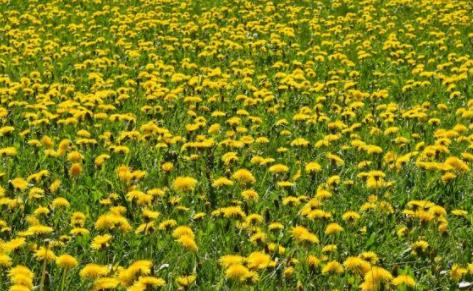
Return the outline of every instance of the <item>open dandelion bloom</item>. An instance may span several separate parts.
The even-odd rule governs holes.
[[[344,272],[344,270],[343,265],[336,261],[329,261],[322,269],[322,274],[326,275],[335,274],[340,274]]]
[[[354,272],[360,274],[364,274],[368,272],[371,268],[371,264],[361,258],[355,257],[350,257],[345,260],[343,264],[346,269]]]
[[[262,252],[253,252],[246,258],[247,264],[250,269],[263,269],[269,267],[273,265],[273,263],[270,256]]]
[[[196,252],[198,249],[198,247],[193,237],[189,235],[181,235],[177,240],[184,248],[189,250],[193,252]]]
[[[173,188],[175,191],[182,192],[186,192],[193,191],[195,188],[197,184],[197,180],[191,177],[178,177],[174,180],[173,184]]]
[[[336,223],[332,223],[328,225],[327,226],[325,230],[325,234],[330,235],[339,233],[343,231],[343,227]]]
[[[33,284],[34,274],[30,269],[25,266],[21,265],[17,265],[9,270],[8,275],[9,278],[12,284],[11,289],[15,290],[33,290]]]
[[[255,177],[253,175],[249,170],[245,169],[240,169],[236,171],[235,171],[232,176],[233,179],[243,184],[254,184],[256,181]]]
[[[176,283],[181,287],[187,287],[194,283],[196,279],[196,275],[189,275],[187,276],[180,276],[176,279]]]
[[[415,280],[410,276],[408,275],[399,275],[392,280],[392,284],[396,286],[399,286],[404,285],[408,287],[414,288],[416,284]]]
[[[251,271],[246,267],[240,264],[233,264],[226,269],[225,274],[226,278],[234,280],[242,281],[246,281],[250,278],[254,278],[257,274]]]
[[[107,266],[96,264],[91,263],[86,265],[81,270],[79,274],[81,278],[86,279],[96,278],[106,276],[110,271],[109,267]]]
[[[20,177],[19,177],[10,181],[10,182],[14,189],[23,191],[24,190],[28,187],[28,184],[26,180]]]
[[[389,283],[393,278],[390,272],[380,267],[373,266],[369,271],[365,274],[363,283],[360,286],[362,290],[379,290],[384,285],[389,284]]]
[[[59,267],[64,268],[72,268],[78,265],[78,263],[77,259],[70,255],[66,254],[56,257],[56,263]]]
[[[299,226],[295,226],[297,227],[293,227],[291,231],[293,236],[296,240],[297,241],[302,242],[317,243],[320,241],[319,240],[316,235],[312,233],[307,229],[305,227]]]
[[[305,171],[308,173],[313,173],[320,172],[322,169],[320,164],[316,162],[308,162],[305,167]]]

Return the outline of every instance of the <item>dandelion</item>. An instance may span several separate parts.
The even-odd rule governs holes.
[[[106,154],[102,154],[98,156],[97,156],[94,161],[95,166],[98,168],[102,167],[107,160],[110,159],[110,155]]]
[[[109,244],[112,239],[112,235],[108,234],[104,234],[106,235],[99,235],[94,238],[91,244],[91,248],[95,250],[100,250],[104,248],[109,246]]]
[[[80,152],[76,151],[71,151],[73,152],[68,153],[67,157],[68,161],[75,163],[77,163],[82,162],[83,158],[82,154]]]
[[[57,192],[61,184],[61,181],[58,179],[57,179],[53,181],[49,187],[50,192],[54,193]]]
[[[62,197],[57,197],[59,198],[55,198],[52,202],[52,207],[53,209],[64,208],[69,208],[70,206],[70,205],[69,201]]]
[[[259,197],[259,195],[255,190],[251,189],[248,189],[241,192],[241,196],[247,201],[258,201]]]
[[[321,253],[333,253],[337,251],[338,247],[334,244],[331,244],[324,246],[321,251],[323,252]]]
[[[225,272],[225,276],[230,279],[241,281],[245,281],[246,280],[252,276],[252,272],[247,268],[244,266],[240,264],[233,264],[227,268]]]
[[[295,268],[291,266],[292,267],[288,267],[284,269],[283,274],[284,278],[288,279],[292,278],[295,271]]]
[[[76,177],[80,175],[82,172],[82,167],[80,163],[74,163],[70,168],[70,174],[72,177]]]
[[[316,173],[321,171],[322,169],[319,163],[315,162],[310,162],[306,164],[305,169],[306,172],[311,174]]]
[[[326,275],[333,274],[340,274],[344,272],[344,268],[343,267],[339,262],[335,261],[329,261],[322,269],[322,274]]]
[[[192,237],[188,235],[181,235],[177,240],[183,247],[193,252],[196,252],[198,249],[198,247],[193,237]]]
[[[174,167],[173,163],[169,162],[166,162],[161,165],[161,169],[165,172],[170,172],[172,171]]]
[[[273,263],[270,256],[262,252],[252,252],[246,259],[247,264],[248,268],[253,269],[264,269],[270,267]]]
[[[290,170],[289,169],[286,165],[281,164],[277,164],[272,166],[267,170],[271,173],[276,174],[286,173]]]
[[[379,260],[379,258],[377,254],[373,252],[364,252],[360,254],[359,257],[367,261],[372,264],[376,264]]]
[[[0,254],[0,266],[7,267],[11,266],[12,265],[12,261],[11,257],[7,254],[3,253],[4,254]]]
[[[226,255],[219,258],[219,264],[226,268],[234,264],[241,264],[244,262],[245,258],[241,256],[237,255]]]
[[[221,159],[224,163],[227,166],[231,164],[233,162],[238,161],[238,156],[236,152],[228,152],[223,155],[222,155]]]
[[[91,263],[93,264],[88,264],[84,267],[83,267],[79,273],[80,277],[83,279],[92,279],[102,277],[107,275],[110,271],[108,267],[103,265],[95,264]]]
[[[118,176],[120,180],[120,181],[125,182],[127,183],[131,181],[132,177],[132,173],[130,169],[126,166],[122,165],[123,166],[118,167],[117,172]]]
[[[307,242],[316,244],[320,242],[316,235],[312,233],[307,229],[304,227],[300,226],[296,226],[291,229],[291,232],[296,241],[301,242]]]
[[[64,254],[55,258],[56,265],[63,269],[64,269],[63,272],[61,282],[61,290],[64,288],[66,276],[67,274],[67,270],[75,267],[78,265],[78,261],[72,256],[67,254]]]
[[[457,175],[452,172],[446,172],[446,173],[442,175],[441,179],[444,183],[448,184],[449,183],[457,178]]]
[[[311,255],[310,254],[307,258],[307,262],[308,266],[312,269],[314,269],[320,265],[320,259],[315,256]]]
[[[233,173],[232,178],[242,184],[254,184],[256,181],[255,177],[253,175],[249,170],[245,169],[240,169]]]
[[[233,181],[225,177],[222,177],[215,179],[212,184],[212,187],[219,188],[225,186],[229,186],[233,185]]]
[[[284,225],[281,223],[277,222],[273,222],[269,224],[268,228],[272,231],[276,231],[284,229]]]
[[[58,266],[64,269],[67,269],[76,267],[78,265],[78,261],[73,256],[66,254],[56,257],[55,261]]]
[[[35,252],[34,256],[40,261],[55,261],[56,257],[56,256],[52,250],[46,247],[41,247]]]
[[[14,147],[7,147],[5,148],[1,148],[0,151],[0,156],[3,157],[12,157],[17,155],[17,149]]]
[[[290,145],[296,147],[306,147],[310,144],[309,141],[303,138],[297,138],[292,141],[291,141]]]
[[[187,276],[178,276],[180,277],[176,278],[176,282],[180,287],[185,288],[189,287],[190,285],[194,283],[197,277],[195,276],[197,275],[189,275]]]
[[[175,191],[182,192],[189,192],[194,190],[197,184],[197,180],[191,177],[178,177],[174,180],[173,184],[173,188]]]
[[[13,187],[15,190],[24,191],[28,186],[28,182],[24,179],[20,177],[19,177],[10,181],[10,183]]]
[[[148,276],[140,276],[138,279],[129,289],[134,290],[133,288],[135,287],[140,290],[144,288],[145,289],[149,287],[152,288],[164,287],[166,285],[166,281],[163,279],[158,277]]]
[[[408,275],[399,275],[392,280],[392,284],[396,286],[400,286],[403,285],[409,287],[414,288],[416,284],[415,280],[410,276]]]
[[[379,290],[383,285],[387,285],[393,278],[390,272],[380,267],[373,266],[369,271],[365,274],[363,283],[360,286],[362,290]]]
[[[328,153],[326,156],[329,161],[333,164],[337,166],[342,166],[346,163],[345,162],[342,158],[337,155],[332,153]]]
[[[330,235],[339,233],[343,231],[343,229],[339,224],[335,223],[328,224],[325,230],[325,234]]]
[[[428,242],[427,242],[424,240],[420,240],[418,241],[417,241],[412,244],[411,245],[411,251],[413,255],[417,255],[422,254],[426,252],[429,246]]]
[[[453,264],[451,268],[450,273],[451,278],[455,281],[460,281],[468,272],[469,271],[465,268],[464,268],[457,264]]]
[[[445,162],[445,165],[449,166],[460,172],[468,172],[470,169],[468,165],[457,157],[448,157]]]
[[[345,260],[343,264],[346,269],[360,274],[364,274],[368,272],[371,268],[371,264],[368,262],[360,258],[356,257],[350,257]]]
[[[352,223],[357,221],[361,216],[357,212],[351,211],[347,211],[342,215],[342,219],[348,222]]]
[[[16,288],[18,290],[22,290],[21,288],[28,290],[33,290],[33,284],[34,274],[30,269],[25,266],[19,265],[17,265],[9,270],[8,275],[12,284],[12,288]]]
[[[196,237],[195,236],[194,233],[190,227],[186,226],[178,226],[180,227],[176,227],[172,234],[172,235],[174,238],[178,238],[184,236],[188,236],[192,238]]]
[[[115,278],[106,277],[102,277],[95,280],[92,287],[93,290],[100,290],[113,289],[117,288],[120,282]]]

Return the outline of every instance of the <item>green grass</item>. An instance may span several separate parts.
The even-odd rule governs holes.
[[[460,281],[472,282],[473,276],[470,235],[472,231],[473,193],[471,165],[473,144],[472,122],[473,26],[470,1],[369,0],[365,1],[150,1],[0,1],[0,113],[0,131],[13,125],[13,132],[0,136],[0,150],[14,146],[17,154],[0,156],[0,209],[0,290],[7,290],[16,283],[9,271],[17,265],[27,266],[34,274],[31,284],[38,290],[90,290],[99,281],[79,275],[90,262],[111,267],[106,277],[116,281],[116,290],[125,290],[146,275],[166,280],[163,289],[224,290],[359,290],[374,272],[358,273],[346,267],[341,274],[324,274],[323,269],[331,261],[343,262],[371,251],[379,257],[369,267],[381,267],[393,275],[372,290],[457,290]],[[233,254],[246,257],[255,252],[270,254],[272,265],[253,270],[247,260],[242,263],[258,279],[254,282],[231,279],[218,259]],[[127,211],[119,215],[131,225],[130,232],[96,227],[97,219],[119,205]],[[66,272],[62,287],[63,269],[53,259],[45,264],[34,255],[39,248],[49,245],[56,256],[71,254],[79,264]],[[198,251],[181,246],[172,232],[178,225],[191,228]],[[157,187],[166,193],[142,205],[126,195],[135,189],[144,193]],[[139,259],[153,262],[149,272],[138,272],[128,283],[124,281],[124,270]],[[87,215],[83,227],[90,232],[84,236],[71,235],[71,217],[77,210]],[[146,234],[135,233],[140,225],[149,221],[143,214],[144,208],[159,212],[154,230]],[[331,214],[326,218],[307,218],[300,211],[312,198],[321,203],[315,209]],[[300,225],[318,237],[319,243],[298,243],[291,230]],[[376,170],[383,171],[385,184],[373,189],[359,176]],[[28,180],[30,175],[48,169],[49,175],[18,190],[10,181],[18,177]],[[132,171],[146,171],[144,178],[124,182],[116,172],[124,164]],[[245,216],[238,218],[217,217],[211,213],[229,206],[240,206]],[[181,191],[173,183],[177,177],[192,176],[198,182],[192,191]],[[239,183],[232,175],[241,168],[248,169],[257,180],[252,184]],[[105,248],[94,250],[90,245],[96,236],[109,233],[114,237]],[[25,235],[24,231],[36,224],[51,226],[55,231],[42,235]],[[415,287],[394,286],[397,275],[406,274],[416,281]],[[352,143],[357,140],[382,148],[382,153],[372,154]],[[257,201],[245,201],[240,192],[252,188],[260,195]],[[423,253],[413,254],[412,244],[423,239],[430,245]],[[417,200],[433,202],[423,213],[408,206]],[[219,176],[229,178],[234,184],[219,188],[211,185]],[[321,171],[313,175],[305,170],[306,163],[314,161],[320,163]],[[345,229],[336,235],[324,233],[328,224],[337,223]],[[187,287],[179,286],[178,277],[195,274],[195,281]],[[353,224],[342,219],[345,212],[356,211],[361,217]],[[274,174],[267,169],[273,164],[285,164],[289,172]],[[251,214],[259,214],[263,220],[252,227],[243,224]],[[23,236],[26,240],[17,249],[8,251],[8,242]],[[55,208],[52,201],[61,196],[69,201],[69,208]],[[338,155],[345,163],[336,167],[326,156],[330,153]],[[413,156],[404,166],[396,167],[397,158],[409,153]],[[295,138],[303,138],[310,143],[305,148],[290,145]],[[230,151],[239,157],[228,165],[221,158]],[[318,257],[320,264],[312,269],[307,262],[310,255]],[[427,170],[418,162],[436,163],[441,169]],[[176,225],[159,230],[160,223],[173,219]],[[127,146],[129,153],[115,153],[112,146]],[[99,166],[95,159],[103,153],[111,157]],[[81,172],[75,176],[70,172],[73,164],[80,163]],[[269,229],[272,222],[280,222],[285,228],[276,231]],[[62,151],[58,144],[68,138],[72,146]],[[321,250],[328,245],[337,245],[337,251],[325,253]],[[30,197],[31,189],[44,191],[43,197]],[[332,195],[327,198],[317,195],[317,189],[325,189]],[[329,136],[337,137],[321,147],[315,145]],[[285,248],[280,254],[270,251],[272,244]],[[83,155],[78,161],[67,156],[74,151]],[[339,184],[328,185],[332,176],[340,176]],[[83,137],[96,140],[93,144],[80,144]],[[62,182],[55,192],[50,187],[54,180]],[[384,131],[395,126],[399,130],[390,136]],[[221,126],[217,132],[208,132],[213,123]],[[161,168],[166,162],[173,163],[170,172]],[[201,102],[186,101],[189,96],[201,97]],[[255,241],[255,234],[264,234],[265,241]],[[375,96],[383,89],[388,93],[382,99]],[[54,143],[49,147],[43,140],[47,135]],[[257,156],[267,160],[261,165],[254,161]],[[187,82],[192,77],[200,78],[196,85]],[[292,186],[280,187],[280,181],[292,182]],[[197,144],[203,140],[211,144],[208,148]],[[283,203],[291,195],[296,204]],[[260,137],[268,138],[269,143],[257,143]],[[176,74],[184,74],[184,80],[175,81]],[[146,130],[150,123],[156,124],[151,133]],[[438,153],[429,156],[428,149],[433,147]],[[457,176],[447,182],[446,172]],[[231,124],[232,117],[239,117],[239,124]],[[394,142],[399,137],[407,138],[405,143]],[[404,235],[398,234],[401,226],[407,227]],[[461,276],[451,271],[459,265]],[[455,214],[458,209],[466,211],[465,216]],[[193,218],[198,212],[206,215],[200,219]],[[357,167],[360,162],[368,162],[366,168]],[[38,214],[44,206],[50,212]],[[221,74],[209,73],[219,67]]]

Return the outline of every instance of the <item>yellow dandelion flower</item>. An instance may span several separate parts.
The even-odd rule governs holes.
[[[76,163],[72,164],[69,171],[71,176],[74,177],[75,177],[79,176],[82,172],[82,165],[79,163]]]
[[[10,183],[13,187],[15,190],[19,190],[21,191],[25,190],[28,186],[28,182],[24,179],[20,177],[13,179],[10,182]]]
[[[197,180],[191,177],[178,177],[173,181],[173,185],[172,186],[175,191],[182,192],[189,192],[194,190],[197,184]]]
[[[322,274],[326,275],[335,274],[342,274],[344,271],[343,265],[336,261],[331,261],[324,265],[324,266],[322,269]]]
[[[408,275],[400,275],[398,276],[392,280],[392,284],[396,286],[399,286],[404,285],[408,287],[414,288],[416,284],[415,280],[410,276]]]
[[[233,173],[232,178],[242,184],[254,184],[256,181],[255,177],[253,175],[249,170],[245,169],[239,169]]]
[[[104,265],[95,264],[91,263],[82,268],[79,274],[82,279],[92,279],[106,276],[110,271],[109,267]]]
[[[316,162],[308,162],[305,167],[305,171],[308,173],[316,173],[321,171],[322,169],[320,164]]]
[[[294,238],[295,238],[297,242],[306,242],[318,244],[319,240],[316,235],[312,233],[306,228],[302,226],[296,226],[291,229],[291,233]]]
[[[383,268],[374,266],[365,274],[363,283],[360,286],[362,290],[378,290],[384,285],[388,284],[393,278],[390,272],[389,272]]]
[[[241,264],[232,264],[226,269],[225,274],[226,278],[234,280],[243,281],[244,281],[251,277],[251,273],[252,273],[248,268]]]
[[[55,261],[57,266],[61,267],[66,269],[73,268],[78,265],[78,263],[77,259],[72,256],[67,254],[63,254],[63,255],[58,256]]]
[[[186,276],[180,276],[177,278],[176,279],[176,283],[181,287],[185,288],[189,286],[194,283],[197,277],[195,276],[197,275],[190,275]]]
[[[274,174],[287,173],[289,171],[289,167],[285,166],[287,165],[280,164],[276,164],[272,166],[268,169],[269,172]]]
[[[99,235],[95,237],[94,238],[91,244],[91,248],[95,250],[99,250],[109,246],[109,244],[113,237],[109,234],[104,234],[106,235]]]
[[[331,223],[326,227],[325,232],[325,234],[330,235],[339,233],[343,231],[344,229],[339,224],[335,223]]]
[[[371,264],[368,262],[358,257],[348,257],[344,262],[343,264],[346,269],[360,274],[364,274],[368,272],[371,268]]]
[[[188,235],[181,235],[177,240],[183,247],[193,252],[194,252],[198,251],[198,247],[193,237],[192,237]]]
[[[262,252],[252,252],[246,259],[247,264],[248,268],[253,269],[264,269],[269,267],[272,265],[272,261],[270,256]]]

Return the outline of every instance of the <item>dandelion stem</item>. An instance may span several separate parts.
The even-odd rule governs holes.
[[[64,291],[65,278],[66,278],[67,269],[64,269],[62,276],[61,283],[61,285],[60,290],[63,291]]]
[[[45,256],[43,260],[43,264],[41,277],[40,286],[40,291],[42,291],[44,290],[44,286],[46,274],[47,257],[47,253],[49,248],[49,244],[47,244],[45,254]]]

